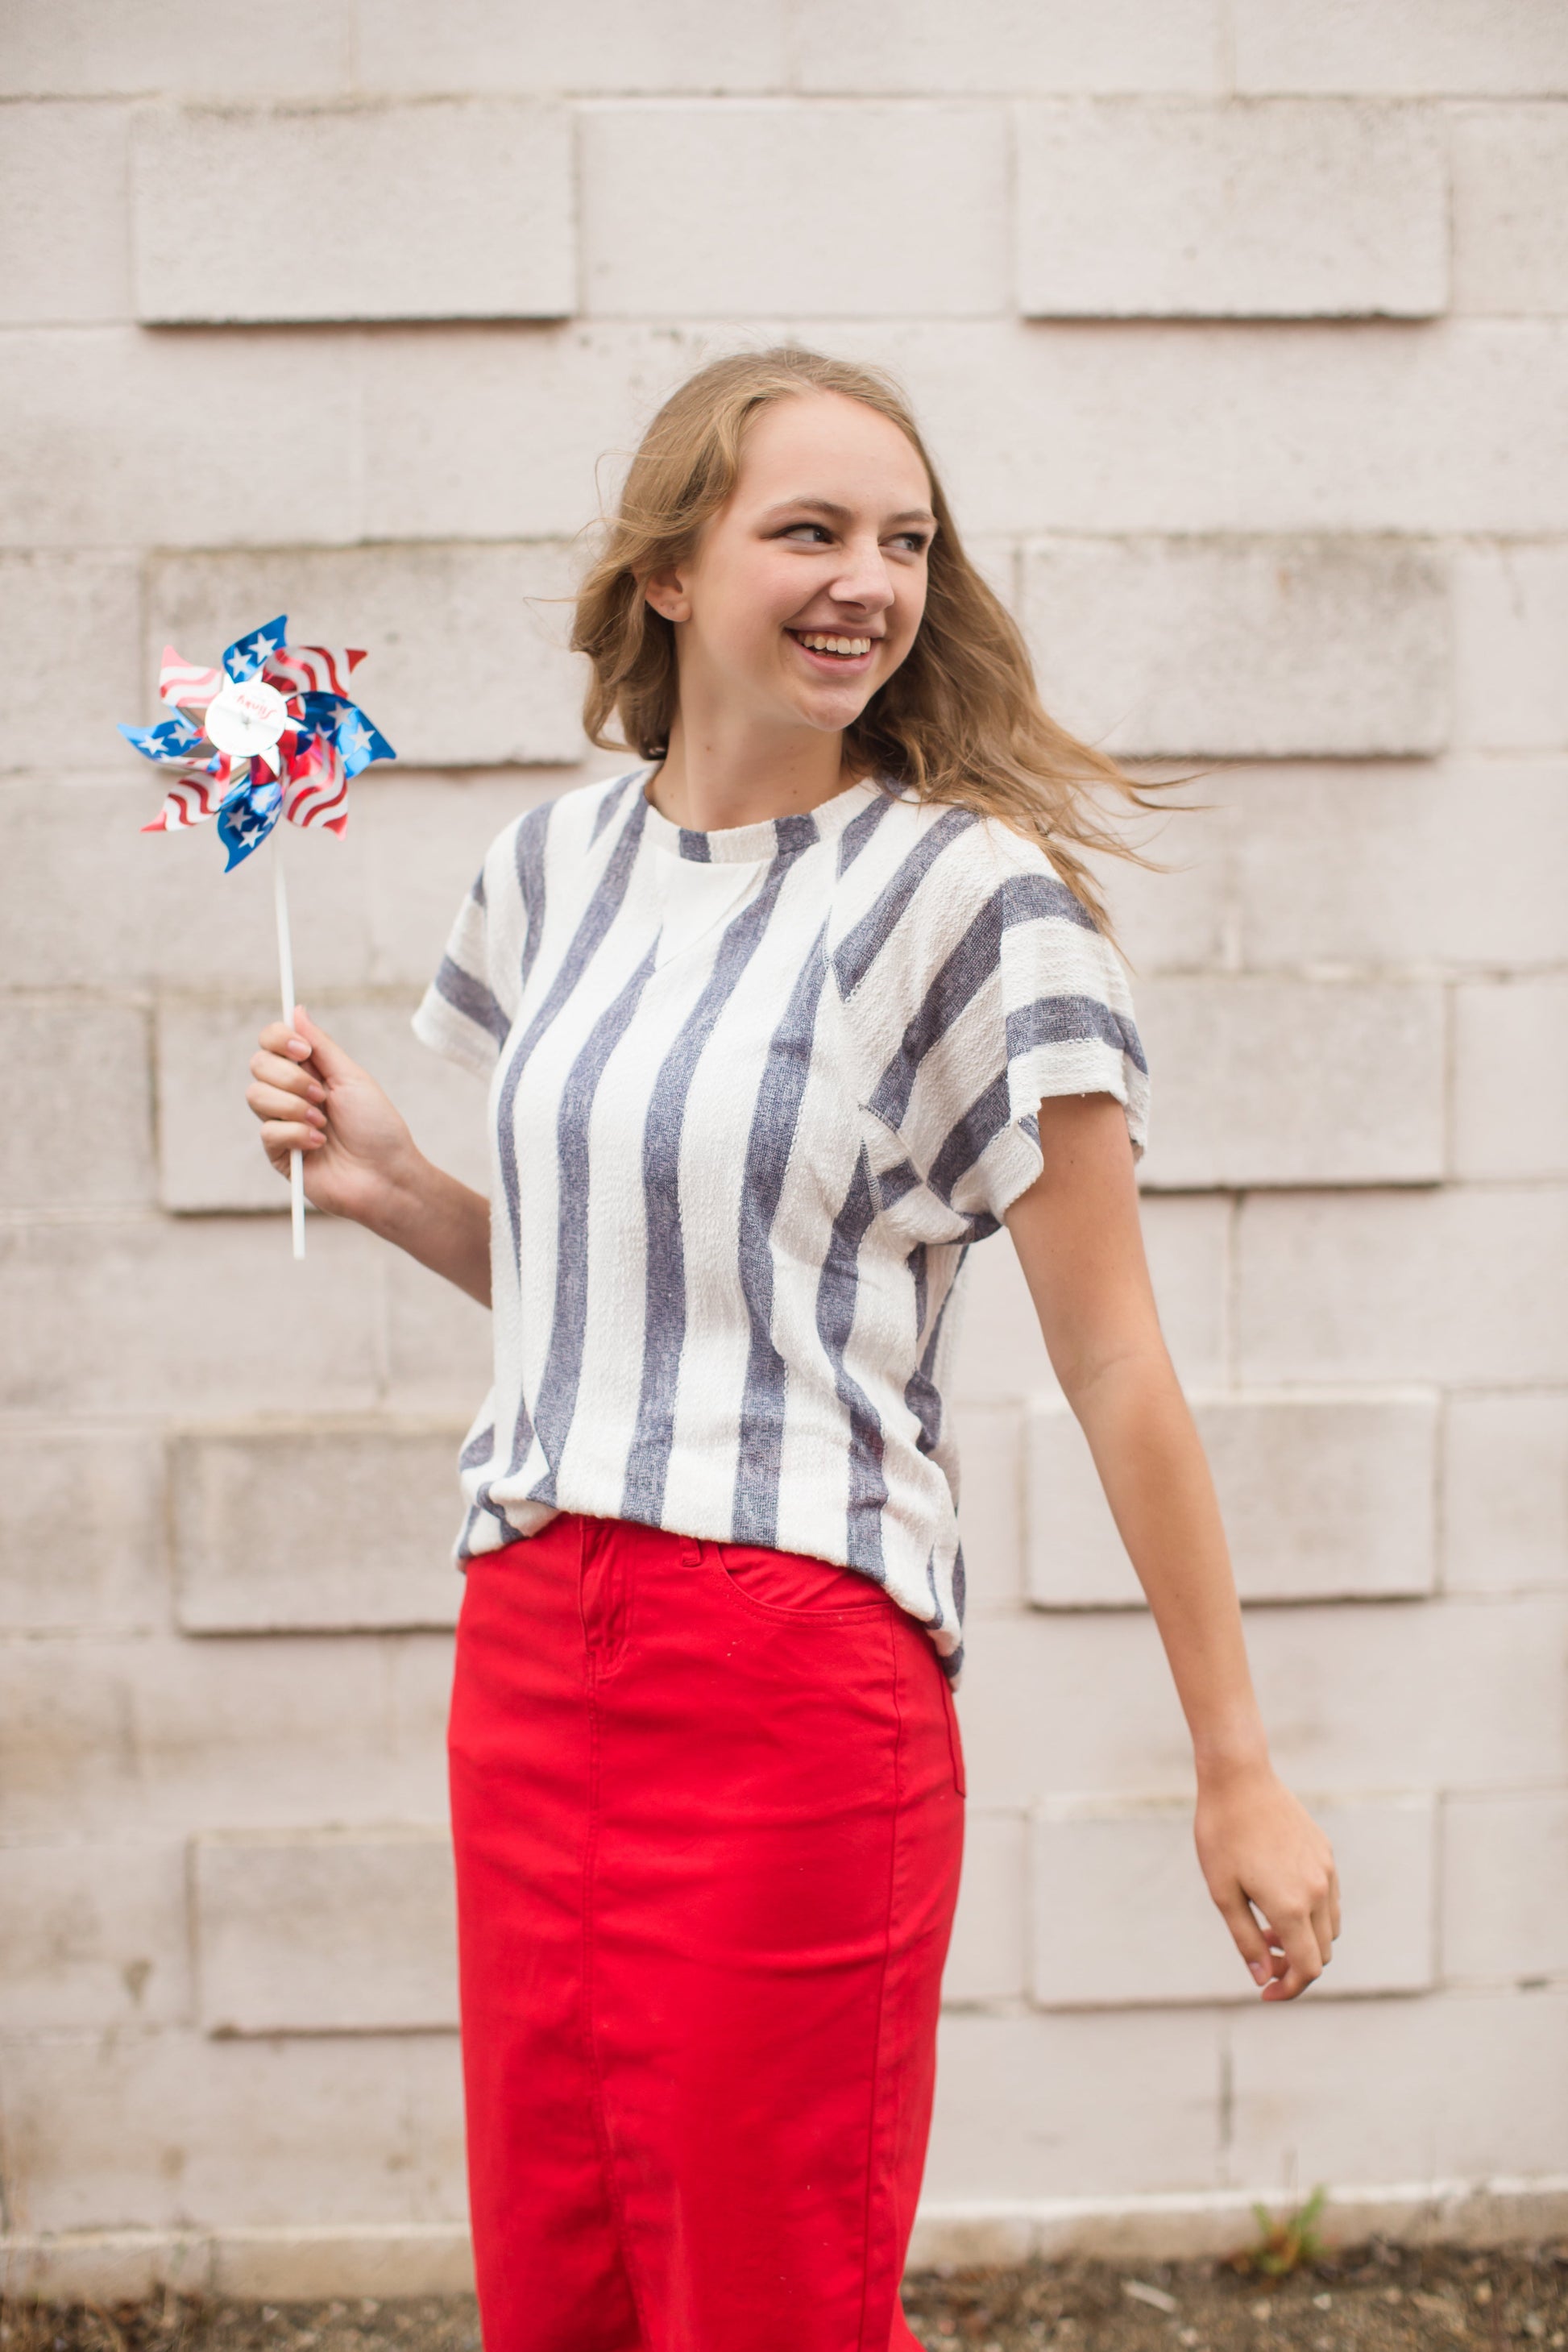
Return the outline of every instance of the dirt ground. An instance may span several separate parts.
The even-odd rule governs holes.
[[[1115,2265],[1078,2262],[912,2274],[904,2298],[911,2325],[924,2346],[961,2352],[1496,2352],[1515,2345],[1562,2352],[1568,2347],[1568,2242],[1537,2248],[1479,2253],[1441,2249],[1408,2251],[1376,2244],[1309,2264],[1273,2283],[1216,2263]],[[476,2313],[469,2300],[271,2305],[193,2301],[173,2295],[116,2307],[0,2304],[0,2352],[480,2352]]]

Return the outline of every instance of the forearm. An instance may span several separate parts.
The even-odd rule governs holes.
[[[1267,1740],[1250,1675],[1228,1550],[1213,1481],[1193,1417],[1167,1355],[1162,1347],[1109,1362],[1070,1399],[1087,1438],[1115,1521],[1150,1603],[1190,1730],[1199,1775],[1205,1778],[1268,1764]]]
[[[489,1199],[434,1165],[416,1150],[405,1155],[359,1218],[361,1223],[487,1307],[491,1303]]]

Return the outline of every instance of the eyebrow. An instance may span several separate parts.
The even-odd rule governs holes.
[[[854,520],[851,510],[835,502],[816,496],[805,495],[780,502],[768,511],[770,520],[786,511],[806,509],[826,516],[837,521],[845,522]],[[934,526],[936,518],[928,509],[916,507],[886,519],[891,526],[918,523]]]

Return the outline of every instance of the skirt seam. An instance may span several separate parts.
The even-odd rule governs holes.
[[[896,1725],[894,1747],[892,1802],[889,1814],[887,1864],[887,1897],[883,1927],[883,1948],[878,1990],[871,2093],[868,2122],[865,2195],[861,2264],[861,2305],[856,2341],[858,2352],[865,2347],[868,2301],[870,2294],[874,2207],[877,2191],[877,2169],[882,2136],[880,2113],[884,2079],[884,2046],[894,1911],[897,1887],[900,1819],[902,1801],[904,1717],[899,1642],[890,1637],[891,1681]]]
[[[616,2244],[644,2345],[650,2341],[645,2306],[630,2250],[629,2234],[616,2173],[595,2022],[595,1893],[600,1810],[600,1728],[596,1668],[590,1651],[585,1665],[589,1722],[589,1818],[584,1865],[583,1906],[583,2032],[586,2060],[594,2089],[595,2127],[609,2208],[614,2217]]]

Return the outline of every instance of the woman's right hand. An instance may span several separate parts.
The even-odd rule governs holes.
[[[418,1155],[406,1124],[380,1086],[297,1005],[293,1025],[272,1022],[260,1034],[246,1101],[261,1124],[261,1140],[272,1167],[287,1180],[291,1150],[301,1150],[304,1192],[315,1208],[372,1225]]]

